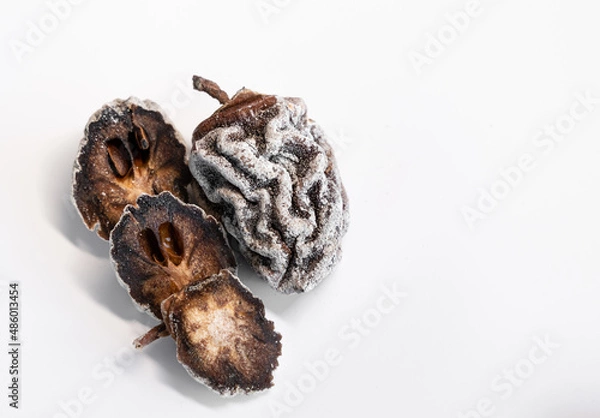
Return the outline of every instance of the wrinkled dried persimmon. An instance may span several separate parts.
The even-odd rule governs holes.
[[[331,147],[322,129],[307,116],[307,109],[302,99],[260,94],[244,88],[230,98],[214,82],[194,76],[194,87],[217,99],[222,105],[213,115],[199,124],[193,134],[193,144],[190,160],[190,169],[209,200],[220,207],[221,220],[225,228],[238,242],[242,253],[256,272],[274,288],[285,293],[309,291],[329,274],[341,257],[341,240],[348,227],[348,201]]]

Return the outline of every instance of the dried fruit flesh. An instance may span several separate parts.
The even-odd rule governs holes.
[[[186,187],[192,178],[187,167],[186,149],[182,138],[157,105],[150,101],[143,101],[132,97],[126,100],[116,100],[104,106],[91,117],[86,127],[74,168],[73,183],[73,199],[86,226],[90,229],[96,229],[99,236],[107,240],[127,204],[134,204],[141,194],[158,194],[164,191],[169,191],[184,201],[187,197]]]
[[[224,270],[218,274],[190,285],[164,301],[162,305],[162,313],[167,329],[176,342],[177,348],[177,358],[192,377],[223,395],[230,395],[260,391],[272,386],[272,373],[278,364],[278,358],[281,353],[281,335],[275,331],[273,323],[265,318],[264,306],[230,271]]]
[[[213,275],[224,269],[235,271],[236,265],[234,256],[229,246],[223,230],[218,222],[195,205],[186,204],[168,192],[163,192],[157,196],[143,195],[139,197],[135,206],[131,205],[127,207],[121,219],[111,235],[111,259],[121,283],[129,292],[132,298],[141,309],[151,313],[158,319],[162,319],[160,306],[163,301],[189,284]]]

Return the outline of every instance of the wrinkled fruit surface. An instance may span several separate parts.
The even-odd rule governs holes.
[[[218,273],[223,269],[236,270],[235,258],[228,244],[223,230],[218,222],[195,205],[186,204],[168,192],[163,192],[157,196],[141,195],[137,201],[137,206],[128,206],[121,219],[112,232],[110,239],[110,255],[120,281],[140,308],[161,320],[161,302],[190,283],[198,281]]]
[[[91,117],[86,127],[74,168],[73,183],[73,199],[87,227],[91,229],[97,228],[98,235],[106,240],[120,218],[126,205],[133,204],[142,193],[151,194],[158,194],[163,191],[170,191],[179,198],[186,199],[186,186],[191,179],[186,158],[186,149],[181,136],[167,120],[158,105],[150,101],[142,101],[133,97],[126,100],[116,100],[104,106]]]
[[[162,305],[162,313],[167,329],[176,342],[177,348],[177,358],[192,377],[223,395],[230,395],[260,391],[272,386],[272,373],[278,364],[278,358],[281,353],[281,335],[275,331],[273,323],[265,318],[264,306],[230,271],[224,270],[218,274],[190,285],[165,300]]]
[[[308,291],[328,275],[341,256],[341,239],[348,227],[348,203],[332,150],[321,128],[307,117],[305,104],[301,99],[259,94],[246,89],[241,90],[230,100],[211,82],[195,77],[196,88],[207,92],[225,104],[194,131],[190,168],[209,200],[219,205],[222,213],[221,221],[227,230],[239,243],[241,251],[257,273],[267,280],[272,287],[286,293]]]

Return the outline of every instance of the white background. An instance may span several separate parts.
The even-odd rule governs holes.
[[[599,262],[600,105],[596,103],[570,127],[570,107],[583,112],[576,95],[600,96],[600,76],[598,8],[593,2],[580,0],[482,1],[460,32],[448,26],[447,14],[465,16],[469,1],[201,1],[194,0],[150,1],[84,0],[53,19],[50,6],[42,0],[4,2],[1,15],[0,144],[1,238],[0,353],[6,352],[8,305],[6,282],[20,281],[22,293],[22,409],[16,413],[8,408],[8,355],[0,354],[0,417],[61,417],[69,407],[72,416],[96,417],[117,416],[343,416],[458,417],[479,405],[487,416],[519,418],[597,418],[600,414],[600,271]],[[283,352],[272,389],[259,395],[222,399],[192,380],[176,361],[173,341],[165,339],[130,357],[130,341],[155,323],[135,308],[117,282],[107,256],[108,246],[84,228],[69,202],[72,163],[88,117],[105,102],[134,95],[154,100],[172,109],[174,122],[189,142],[193,128],[219,106],[216,101],[190,90],[192,73],[213,79],[232,94],[243,85],[261,92],[304,97],[311,116],[331,133],[351,205],[351,226],[343,244],[345,256],[335,273],[311,293],[293,296],[279,295],[242,266],[241,279],[265,302],[268,316],[283,335]],[[502,199],[470,227],[463,215],[466,206],[479,211],[478,200],[496,185]],[[332,348],[340,352],[341,359],[318,383],[305,364],[321,361]],[[405,298],[382,316],[375,310],[384,285],[407,293]],[[502,191],[502,172],[528,156],[536,165]],[[538,132],[558,122],[570,129],[553,149]],[[536,348],[536,338],[551,340],[550,356]],[[369,322],[362,335],[350,330],[354,319]],[[80,408],[74,401],[83,389],[92,401]],[[419,53],[428,62],[420,67],[412,62]],[[112,372],[104,362],[120,355]],[[514,384],[502,376],[517,368]],[[300,386],[301,398],[289,395]]]

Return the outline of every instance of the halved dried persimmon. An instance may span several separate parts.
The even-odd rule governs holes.
[[[96,229],[99,236],[106,239],[120,218],[126,205],[135,203],[140,194],[158,194],[164,191],[170,191],[176,196],[185,200],[187,196],[186,187],[192,179],[187,166],[186,148],[182,137],[169,121],[157,104],[132,97],[126,100],[119,99],[105,105],[91,117],[85,129],[85,135],[80,144],[79,153],[75,162],[73,178],[73,198],[84,222],[89,229]]]
[[[177,358],[192,377],[222,395],[232,395],[260,391],[272,386],[272,372],[278,365],[278,358],[281,353],[281,335],[275,331],[273,322],[265,318],[264,306],[229,270],[223,270],[219,274],[189,285],[181,291],[172,295],[162,303],[162,313],[167,330],[174,339],[177,346]]]
[[[219,223],[197,206],[184,203],[169,192],[163,192],[157,196],[141,195],[135,205],[127,206],[123,215],[110,236],[110,255],[121,284],[127,289],[139,308],[152,314],[158,319],[162,319],[160,306],[165,299],[182,289],[188,284],[216,274],[223,269],[236,270],[235,258]]]

